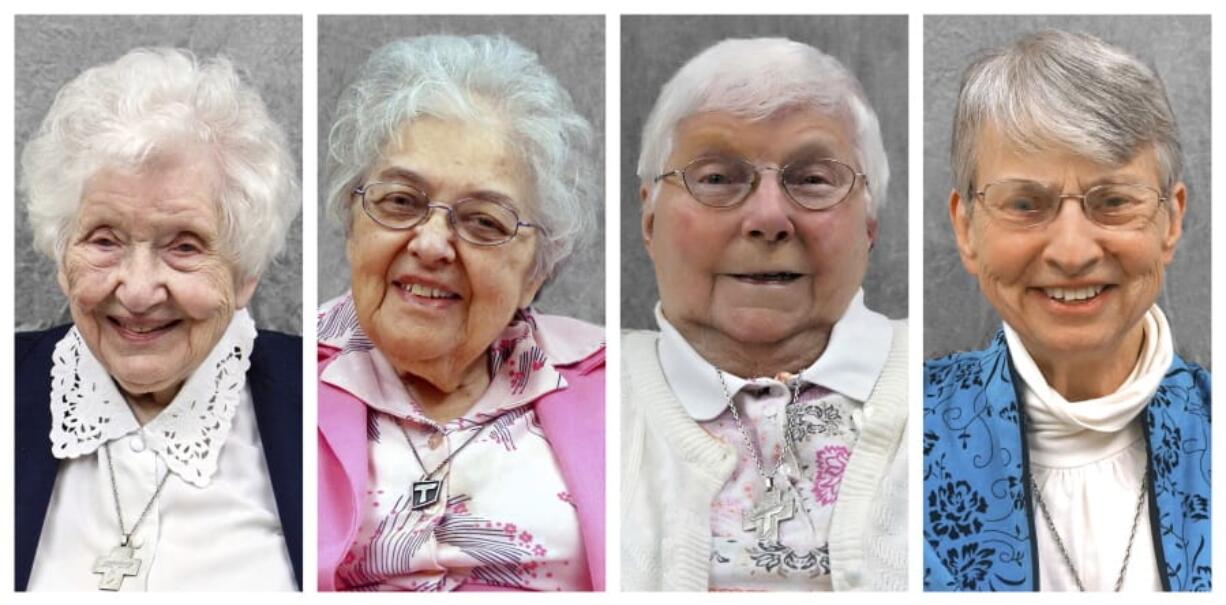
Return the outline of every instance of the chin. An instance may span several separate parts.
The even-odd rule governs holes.
[[[733,311],[726,320],[716,324],[723,333],[733,340],[748,344],[766,344],[778,342],[803,331],[794,315],[775,310],[759,309]]]

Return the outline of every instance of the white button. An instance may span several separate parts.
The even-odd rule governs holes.
[[[130,443],[130,449],[134,452],[140,453],[145,450],[145,441],[141,435],[136,435],[131,438]]]

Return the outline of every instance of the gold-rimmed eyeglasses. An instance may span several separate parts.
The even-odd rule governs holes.
[[[426,194],[408,184],[398,183],[372,182],[355,189],[353,194],[361,197],[363,210],[372,220],[386,228],[396,230],[407,230],[425,222],[434,208],[446,212],[449,224],[460,238],[470,243],[481,246],[494,246],[507,243],[516,236],[520,227],[534,228],[543,231],[539,225],[520,221],[517,212],[507,204],[495,200],[482,198],[464,198],[450,205],[433,203]]]
[[[867,186],[867,175],[838,160],[830,158],[813,158],[794,161],[782,167],[758,166],[743,158],[729,157],[703,157],[692,161],[684,167],[658,175],[653,182],[657,182],[672,176],[680,176],[685,188],[695,200],[704,205],[717,208],[730,208],[742,203],[759,184],[761,171],[776,171],[779,185],[794,203],[809,210],[826,210],[839,204],[849,197],[858,179],[863,179]]]
[[[1057,189],[1035,181],[1010,179],[990,183],[972,194],[980,200],[992,219],[1008,227],[1020,229],[1029,229],[1042,227],[1050,223],[1057,217],[1065,199],[1079,199],[1084,214],[1093,223],[1106,229],[1117,230],[1133,230],[1142,228],[1152,221],[1158,208],[1169,199],[1152,187],[1134,183],[1110,183],[1097,185],[1080,194],[1064,194]]]

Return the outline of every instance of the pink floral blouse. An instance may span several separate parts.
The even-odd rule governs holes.
[[[817,385],[801,382],[799,395],[789,414],[787,408],[792,395],[787,383],[761,377],[749,382],[734,396],[746,430],[759,449],[763,467],[769,472],[782,461],[774,486],[795,502],[793,518],[778,523],[778,540],[758,540],[758,534],[746,529],[745,515],[761,500],[765,487],[743,437],[729,411],[700,425],[715,437],[737,449],[738,466],[713,503],[710,589],[720,591],[793,590],[831,590],[828,538],[831,514],[850,454],[858,436],[859,415],[863,404]],[[787,450],[785,435],[796,447]]]
[[[364,400],[370,409],[367,426],[370,476],[358,537],[336,572],[341,590],[396,590],[439,591],[491,588],[549,591],[583,589],[586,576],[578,518],[550,447],[538,424],[531,402],[566,385],[537,342],[537,326],[532,313],[521,313],[496,340],[488,355],[491,384],[466,415],[440,425],[427,418],[412,400],[389,362],[367,339],[354,318],[351,301],[347,296],[328,306],[320,318],[320,338],[344,350],[320,377]],[[442,479],[439,502],[415,512],[410,506],[412,484],[437,467],[433,479]],[[422,462],[418,465],[409,438]]]

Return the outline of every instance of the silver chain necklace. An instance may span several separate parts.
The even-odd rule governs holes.
[[[122,537],[119,545],[108,554],[97,558],[92,570],[93,574],[101,574],[99,590],[116,591],[121,589],[123,581],[126,577],[133,577],[138,575],[143,560],[134,556],[134,549],[131,545],[131,539],[148,514],[166,483],[170,473],[168,469],[158,484],[155,491],[130,529],[125,531],[123,517],[109,442],[104,444],[106,455],[109,475],[120,532]]]
[[[727,402],[727,406],[750,454],[758,473],[766,486],[762,501],[754,505],[752,509],[743,513],[743,530],[756,532],[757,541],[777,542],[779,538],[779,523],[793,518],[795,514],[795,499],[791,497],[784,498],[783,490],[775,490],[775,478],[783,464],[783,455],[768,474],[759,455],[757,444],[751,440],[736,408],[733,397],[726,383],[722,370],[715,368]],[[791,399],[785,408],[785,413],[790,414],[798,398],[799,384],[795,384],[791,390]]]
[[[1086,590],[1081,580],[1079,572],[1073,562],[1055,526],[1044,500],[1040,489],[1032,473],[1030,477],[1031,485],[1036,497],[1041,512],[1063,559],[1070,571],[1078,588],[1082,593]],[[1129,538],[1120,570],[1114,586],[1114,592],[1120,592],[1127,570],[1147,491],[1148,467],[1148,462],[1142,479]]]
[[[442,479],[433,479],[434,474],[445,466],[461,451],[476,439],[495,418],[491,418],[480,423],[477,431],[449,454],[444,460],[417,480],[412,483],[410,495],[410,508],[415,511],[430,507],[438,501],[441,493]],[[410,447],[415,459],[424,472],[426,467],[415,446],[407,430],[397,418],[396,423]]]

